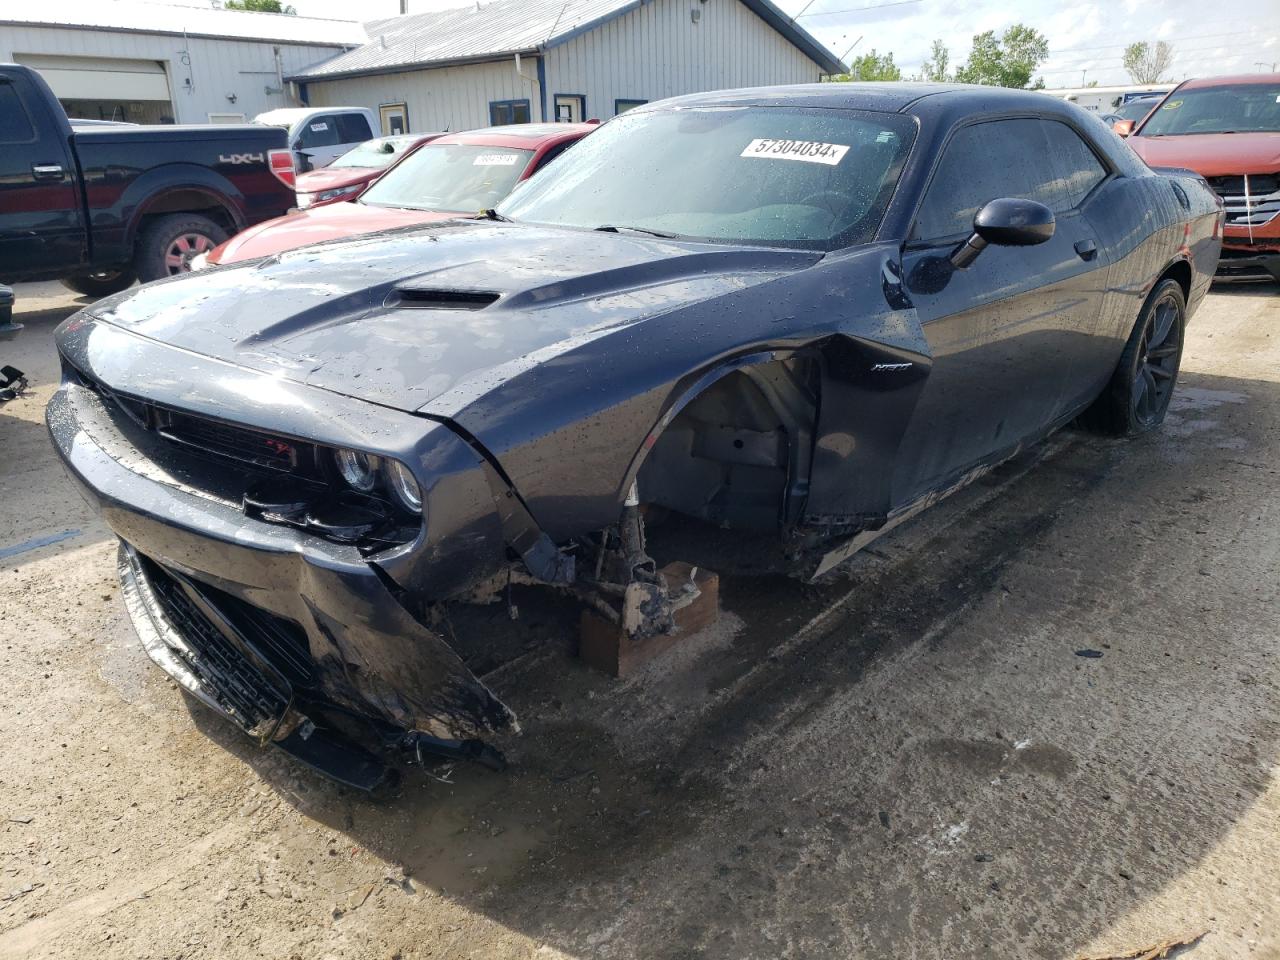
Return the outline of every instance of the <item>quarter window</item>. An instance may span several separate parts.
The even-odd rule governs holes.
[[[360,114],[349,113],[337,115],[338,143],[361,143],[372,138],[372,132],[366,118]]]
[[[1064,123],[1028,118],[984,122],[962,128],[951,138],[927,192],[912,234],[913,239],[941,239],[971,232],[975,215],[988,201],[1005,196],[1040,201],[1059,214],[1074,208],[1106,175],[1106,169],[1079,135]]]

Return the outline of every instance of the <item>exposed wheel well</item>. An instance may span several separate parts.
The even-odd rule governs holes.
[[[229,236],[237,232],[239,228],[236,218],[228,206],[214,194],[195,189],[180,189],[164,193],[148,201],[136,225],[135,236],[145,230],[149,222],[160,216],[176,213],[198,213],[209,218],[219,225]]]
[[[1192,271],[1188,261],[1180,260],[1169,265],[1157,280],[1157,285],[1166,278],[1174,278],[1182,288],[1185,300],[1189,301],[1191,293]]]
[[[737,368],[714,382],[687,404],[658,437],[636,476],[642,501],[726,527],[762,531],[777,531],[797,522],[807,493],[813,432],[817,417],[820,388],[818,365],[814,358],[797,357]]]

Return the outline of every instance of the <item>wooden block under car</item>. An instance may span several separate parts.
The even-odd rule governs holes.
[[[618,624],[612,623],[589,608],[581,612],[579,656],[591,666],[617,678],[628,676],[639,667],[660,655],[676,644],[718,621],[718,574],[697,567],[692,578],[700,593],[693,601],[675,612],[676,631],[671,634],[660,634],[636,640]],[[660,573],[671,587],[687,582],[695,568],[688,563],[677,561],[664,566]]]

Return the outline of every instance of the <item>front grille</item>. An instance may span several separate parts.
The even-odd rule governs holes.
[[[283,438],[240,428],[216,421],[170,410],[156,408],[155,413],[156,429],[162,437],[201,451],[262,469],[293,473],[304,463],[310,465],[314,459],[307,447]]]
[[[248,730],[273,721],[282,716],[289,703],[289,694],[281,690],[232,643],[189,597],[181,584],[156,563],[139,556],[142,570],[165,619],[181,636],[187,647],[185,651],[174,651],[217,701]]]
[[[76,370],[74,375],[82,385],[96,393],[108,406],[124,413],[131,421],[170,442],[216,459],[262,470],[290,473],[317,480],[323,476],[316,445],[176,410],[116,392]]]
[[[1206,178],[1210,186],[1223,200],[1225,208],[1225,223],[1231,226],[1261,226],[1271,221],[1280,211],[1280,174],[1248,174],[1246,182],[1246,175],[1212,177]]]
[[[232,628],[256,653],[294,684],[309,685],[315,681],[315,663],[311,656],[305,631],[295,623],[276,616],[251,604],[204,584],[192,582],[192,586],[207,604],[225,617]]]

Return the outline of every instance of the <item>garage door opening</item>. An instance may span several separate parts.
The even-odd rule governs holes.
[[[71,118],[150,124],[175,123],[175,113],[164,67],[159,61],[35,54],[16,54],[14,60],[39,72]]]

